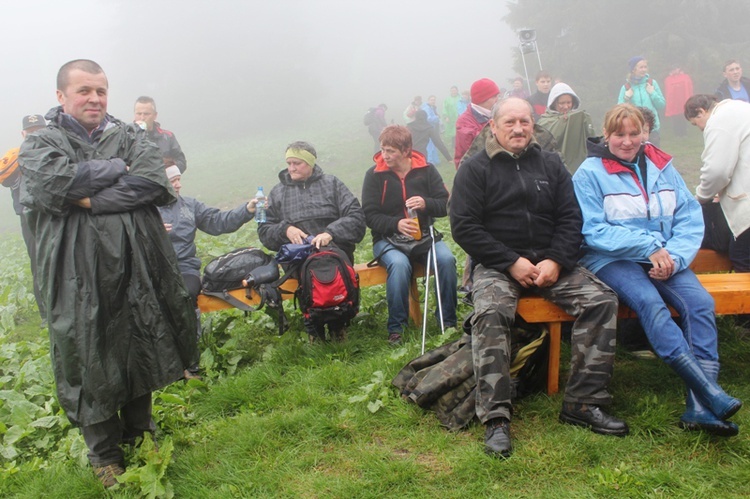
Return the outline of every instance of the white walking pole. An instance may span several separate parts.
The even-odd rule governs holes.
[[[426,337],[427,318],[428,308],[429,286],[430,265],[430,261],[432,256],[432,250],[429,250],[428,253],[427,263],[425,275],[425,295],[423,311],[422,344],[421,352],[423,355],[425,351]]]
[[[436,292],[438,305],[438,310],[439,318],[441,329],[442,334],[445,333],[442,304],[441,300],[440,287],[440,283],[439,279],[437,259],[436,248],[436,244],[434,236],[434,230],[432,225],[430,225],[429,229],[431,240],[432,245],[431,250],[433,256],[432,260],[434,269],[435,277]],[[429,262],[428,264],[428,271],[429,269]]]

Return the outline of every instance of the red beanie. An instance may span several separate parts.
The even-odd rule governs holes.
[[[491,80],[487,78],[483,78],[474,82],[471,86],[471,102],[474,104],[480,104],[500,93],[498,86]]]

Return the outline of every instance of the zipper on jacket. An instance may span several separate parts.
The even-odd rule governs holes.
[[[402,194],[402,198],[404,202],[404,217],[408,219],[408,211],[405,205],[405,200],[406,202],[407,196],[405,182],[405,176],[403,177],[399,177],[399,178],[401,182]],[[410,172],[407,172],[407,176],[408,174]]]
[[[646,190],[641,181],[640,176],[637,171],[632,171],[631,174],[634,178],[634,179],[644,198],[646,206],[647,216],[647,220],[651,221],[650,204],[650,198]],[[638,168],[638,165],[636,163],[635,168]]]
[[[526,198],[526,204],[525,217],[527,221],[527,230],[529,241],[533,241],[533,236],[531,216],[529,206],[529,196],[525,196]],[[517,172],[522,188],[522,192],[527,192],[527,186],[522,174],[520,172],[520,165],[516,159],[516,168]],[[539,190],[539,186],[537,185],[537,189]]]

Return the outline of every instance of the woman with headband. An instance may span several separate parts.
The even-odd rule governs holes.
[[[358,200],[341,180],[324,172],[316,163],[317,153],[309,143],[298,141],[289,145],[285,151],[287,168],[279,173],[280,183],[273,187],[268,197],[267,222],[258,225],[258,234],[263,245],[270,250],[278,251],[281,246],[288,243],[301,244],[309,236],[313,237],[312,242],[317,248],[334,245],[346,253],[352,263],[355,245],[362,240],[366,230],[364,214]],[[325,338],[325,325],[306,319],[305,323],[311,342]],[[331,339],[344,340],[346,323],[328,323]]]

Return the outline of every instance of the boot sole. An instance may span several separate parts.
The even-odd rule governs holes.
[[[502,452],[495,451],[487,447],[486,446],[484,452],[489,456],[498,458],[507,459],[511,456],[512,452],[512,448],[506,451],[500,451]]]
[[[728,437],[732,437],[739,434],[739,428],[735,425],[731,424],[725,425],[718,425],[704,424],[696,422],[692,422],[680,421],[679,427],[687,431],[700,431],[717,436]]]
[[[628,428],[621,430],[612,430],[595,426],[588,422],[566,414],[561,413],[559,416],[559,421],[563,423],[586,428],[595,433],[609,436],[624,437],[630,433]]]

